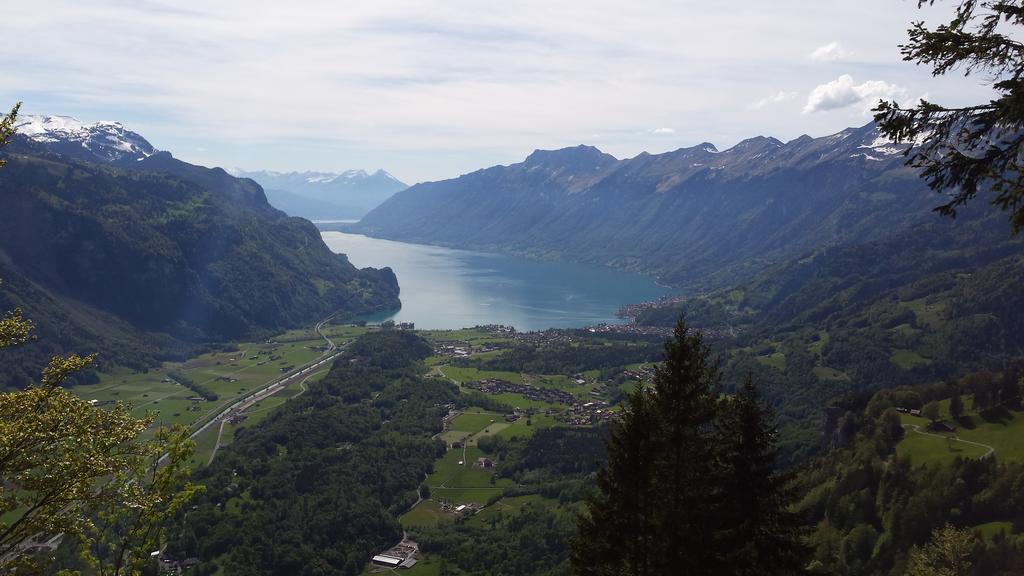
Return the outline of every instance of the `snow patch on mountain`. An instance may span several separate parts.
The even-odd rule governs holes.
[[[128,159],[141,160],[157,152],[155,148],[140,135],[127,129],[119,122],[105,121],[86,123],[69,116],[33,115],[19,116],[16,126],[16,132],[35,142],[54,146],[55,151],[61,151],[55,146],[80,146],[101,160],[111,162]]]

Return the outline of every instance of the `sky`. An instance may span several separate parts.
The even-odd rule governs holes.
[[[922,97],[950,106],[986,100],[991,92],[984,78],[956,75],[934,79],[928,69],[903,61],[898,49],[912,20],[940,21],[949,14],[948,2],[918,10],[916,0],[621,1],[585,0],[372,0],[35,0],[7,5],[0,23],[0,102],[24,101],[23,113],[73,116],[84,121],[116,120],[184,161],[225,168],[334,171],[383,168],[408,183],[449,178],[491,165],[519,162],[534,150],[589,144],[621,158],[668,151],[708,141],[722,150],[748,137],[766,135],[786,141],[804,134],[823,136],[870,121],[870,109],[880,97],[910,103]]]

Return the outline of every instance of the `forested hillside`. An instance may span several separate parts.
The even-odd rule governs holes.
[[[872,124],[816,139],[805,136],[786,143],[763,137],[748,139],[721,153],[708,143],[658,155],[643,154],[621,161],[590,146],[532,153],[523,163],[480,170],[452,180],[420,184],[399,193],[367,215],[352,230],[391,239],[586,261],[628,268],[658,275],[666,282],[696,290],[745,281],[769,267],[817,248],[877,240],[930,218],[928,210],[937,200],[903,163],[902,149],[879,137],[877,129]]]
[[[253,181],[236,179],[219,169],[209,169],[181,162],[162,151],[128,160],[122,158],[103,163],[81,161],[87,155],[21,138],[5,151],[8,164],[0,175],[4,206],[0,222],[0,310],[22,307],[48,345],[33,362],[4,362],[7,385],[20,385],[35,377],[47,353],[62,349],[83,352],[101,351],[101,361],[143,366],[156,354],[169,355],[197,344],[261,335],[312,322],[334,313],[351,314],[398,306],[398,284],[391,270],[357,269],[325,246],[314,226],[307,221],[289,217],[268,205],[261,189]]]

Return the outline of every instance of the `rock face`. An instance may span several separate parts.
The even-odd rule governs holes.
[[[644,153],[622,161],[589,146],[534,152],[522,163],[485,169],[450,180],[419,184],[399,193],[365,216],[353,229],[371,236],[458,247],[563,257],[642,270],[679,285],[710,287],[748,278],[772,264],[824,246],[850,244],[879,238],[929,217],[929,209],[937,200],[904,164],[903,149],[880,138],[877,129],[871,124],[818,139],[804,136],[785,143],[769,137],[750,138],[722,152],[709,143],[656,155]]]
[[[67,344],[65,349],[110,352],[107,357],[121,358],[116,350],[145,339],[151,344],[135,346],[155,353],[162,347],[253,337],[312,322],[333,313],[354,314],[399,306],[397,281],[391,270],[357,269],[342,255],[331,253],[310,221],[288,216],[268,204],[260,186],[251,180],[235,178],[219,168],[212,169],[181,162],[115,123],[81,124],[68,119],[43,118],[22,122],[22,130],[3,152],[9,164],[0,171],[0,187],[4,208],[0,214],[0,312],[22,306],[27,316],[35,320],[42,340]]]

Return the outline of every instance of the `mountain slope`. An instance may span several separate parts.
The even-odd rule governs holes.
[[[708,143],[659,155],[644,154],[622,161],[588,146],[532,153],[523,163],[487,168],[452,180],[420,184],[399,193],[363,218],[353,231],[391,239],[582,260],[635,269],[659,275],[675,284],[703,288],[728,284],[793,256],[821,246],[870,240],[921,220],[935,201],[914,173],[904,168],[900,149],[880,139],[873,124],[815,140],[805,136],[786,143],[766,137],[751,138],[721,153]]]
[[[251,179],[263,186],[271,204],[291,215],[317,220],[338,219],[358,219],[396,193],[408,186],[382,169],[371,174],[361,170],[350,170],[342,173],[306,172],[294,172],[284,173],[265,171],[236,171],[237,176]]]
[[[55,131],[20,134],[4,153],[9,163],[0,173],[0,191],[5,209],[0,214],[0,271],[6,282],[0,286],[0,304],[24,306],[26,315],[36,320],[42,335],[69,334],[60,344],[78,351],[92,343],[107,352],[127,341],[139,342],[145,334],[166,334],[183,343],[205,342],[256,336],[314,321],[333,313],[354,314],[399,306],[397,282],[391,270],[358,269],[328,249],[311,222],[289,217],[268,205],[260,187],[250,180],[235,178],[223,171],[186,164],[154,149],[137,134],[114,132],[112,140],[108,123],[80,127],[70,133]]]

